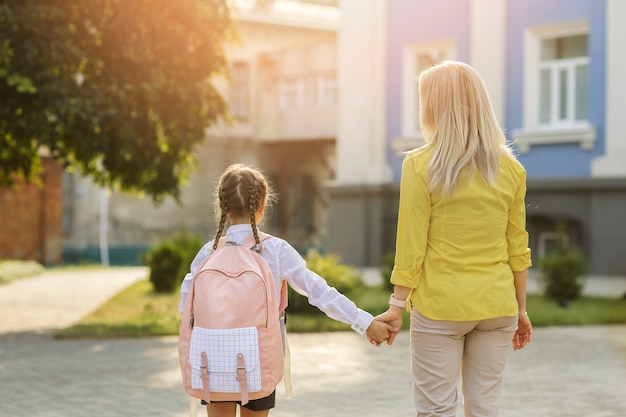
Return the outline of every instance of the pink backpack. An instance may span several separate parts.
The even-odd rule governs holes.
[[[257,252],[254,238],[251,234],[243,246],[221,239],[217,249],[211,253],[195,274],[185,302],[179,336],[178,351],[184,387],[190,396],[208,401],[240,401],[243,406],[250,400],[262,398],[271,394],[283,376],[284,349],[279,318],[287,305],[286,284],[281,287],[281,300],[277,296],[273,275],[265,259]],[[260,232],[259,237],[262,242],[272,236]]]

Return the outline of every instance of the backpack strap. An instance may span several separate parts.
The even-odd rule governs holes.
[[[244,245],[260,254],[262,252],[263,246],[263,242],[273,236],[263,232],[259,231],[258,230],[259,241],[260,239],[260,243],[258,246],[255,239],[254,234],[249,235],[244,242]]]
[[[280,296],[279,307],[279,311],[282,316],[288,304],[288,284],[286,280],[281,280]],[[246,238],[244,245],[251,249],[256,251],[257,247],[256,241],[253,234]],[[259,239],[261,243],[261,246],[257,252],[260,254],[263,248],[262,245],[264,241],[272,237],[272,235],[259,231],[258,232]]]

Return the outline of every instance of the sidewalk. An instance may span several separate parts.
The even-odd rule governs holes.
[[[143,339],[87,340],[53,340],[52,332],[73,322],[127,285],[146,276],[147,272],[142,268],[115,269],[111,270],[54,274],[0,286],[0,317],[7,317],[0,334],[0,417],[81,417],[95,415],[102,417],[188,417],[188,402],[180,382],[175,336]],[[508,360],[501,417],[625,417],[626,411],[626,326],[542,328],[536,329],[533,343],[523,350],[511,353]],[[282,384],[277,391],[277,407],[269,414],[273,417],[363,417],[414,416],[411,394],[408,332],[402,332],[392,347],[374,348],[353,331],[325,334],[289,334],[295,397],[286,400]]]
[[[136,281],[147,278],[149,269],[143,267],[131,267],[127,268],[93,269],[75,269],[49,270],[33,278],[22,279],[0,286],[0,333],[19,331],[33,331],[65,328],[93,310],[109,298]]]

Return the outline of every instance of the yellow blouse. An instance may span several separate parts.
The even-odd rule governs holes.
[[[421,148],[408,153],[404,160],[401,179],[395,263],[391,278],[392,284],[412,288],[410,303],[424,316],[436,320],[469,321],[517,315],[518,311],[512,271],[522,271],[530,267],[531,263],[526,226],[525,198],[526,188],[526,172],[520,163],[511,157],[503,155],[500,159],[498,183],[492,187],[477,172],[472,178],[461,183],[450,197],[429,191],[427,169],[433,148]]]

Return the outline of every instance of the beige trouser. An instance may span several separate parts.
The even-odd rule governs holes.
[[[411,315],[411,346],[414,400],[418,417],[455,417],[458,404],[458,389],[460,373],[462,375],[465,417],[498,417],[506,359],[518,321],[517,316],[491,319],[479,321],[466,321],[462,322],[430,320],[412,308]]]

